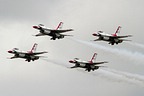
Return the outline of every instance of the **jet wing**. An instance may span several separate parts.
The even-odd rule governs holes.
[[[61,34],[59,35],[66,36],[74,36],[72,35]]]
[[[109,36],[112,38],[121,38],[132,37],[132,35],[128,35],[124,36]]]
[[[132,35],[126,35],[126,36],[109,36],[109,35],[102,35],[101,37],[109,37],[109,38],[126,38],[126,37],[132,37]],[[100,36],[99,36],[100,37]]]
[[[103,61],[105,62],[101,62],[91,63],[87,63],[81,62],[81,64],[88,64],[97,65],[107,63],[109,62]]]
[[[65,30],[51,30],[51,32],[60,33],[64,33],[69,31],[73,31],[73,29],[69,29]]]
[[[103,61],[105,62],[100,62],[92,63],[93,65],[97,65],[107,63],[109,62]]]
[[[37,55],[47,53],[49,52],[43,51],[45,52],[40,52],[30,53],[26,53],[24,54],[33,55]]]

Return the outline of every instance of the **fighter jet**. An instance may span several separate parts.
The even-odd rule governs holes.
[[[37,47],[37,44],[35,43],[30,51],[26,52],[22,52],[18,51],[18,48],[14,48],[13,50],[9,50],[8,53],[14,54],[14,56],[9,58],[9,59],[20,58],[27,59],[25,61],[31,62],[29,61],[33,60],[32,61],[38,60],[41,56],[37,56],[37,55],[47,53],[46,51],[40,52],[35,52]]]
[[[73,29],[66,29],[62,30],[61,27],[62,29],[63,22],[60,22],[56,29],[51,29],[47,28],[42,24],[37,25],[39,26],[34,26],[32,27],[38,30],[39,30],[40,33],[34,36],[47,36],[45,35],[53,37],[50,39],[52,40],[56,40],[56,38],[59,39],[61,39],[65,37],[66,36],[73,36],[71,35],[61,34],[65,32],[73,31]]]
[[[93,55],[90,61],[83,61],[78,58],[74,58],[74,60],[70,60],[69,63],[73,63],[76,65],[70,68],[85,68],[85,71],[91,72],[89,71],[94,70],[92,71],[99,69],[99,67],[103,67],[98,65],[100,64],[109,63],[105,61],[103,62],[94,62],[96,58],[97,53],[93,53],[95,54]]]
[[[120,27],[119,25],[115,33],[110,35],[111,34],[107,34],[102,31],[98,31],[98,32],[91,35],[96,36],[99,38],[93,41],[106,41],[110,43],[108,44],[114,45],[116,42],[116,44],[121,43],[124,41],[131,41],[129,40],[123,39],[121,38],[131,37],[132,35],[119,36],[116,34],[120,32],[121,25]]]

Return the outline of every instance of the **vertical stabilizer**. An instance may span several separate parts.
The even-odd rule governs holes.
[[[32,48],[30,52],[30,53],[34,53],[36,50],[38,44],[36,43],[35,43]]]
[[[60,22],[56,29],[57,30],[62,29],[63,23],[64,22]]]
[[[111,35],[116,36],[117,36],[117,33],[120,33],[120,29],[123,27],[119,26],[118,27],[115,33]]]
[[[96,59],[97,53],[94,53],[94,54],[91,59],[90,62],[93,63]]]

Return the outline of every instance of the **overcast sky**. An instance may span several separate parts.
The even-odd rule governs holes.
[[[144,89],[144,59],[143,61],[144,55],[144,45],[143,40],[144,30],[143,25],[144,27],[144,12],[144,0],[38,0],[40,1],[32,0],[0,0],[0,34],[1,52],[0,56],[1,60],[0,69],[0,96],[49,96],[47,95],[55,96],[86,96],[90,95],[95,96],[143,96],[144,94],[143,87]],[[73,28],[75,31],[67,33],[75,36],[71,37],[67,37],[63,39],[59,40],[51,41],[50,37],[46,36],[42,37],[35,37],[31,36],[39,32],[31,27],[34,25],[43,24],[49,28],[55,29],[60,21],[64,22],[63,29],[69,28]],[[49,53],[43,55],[49,58],[41,59],[31,63],[26,62],[22,59],[16,59],[10,60],[6,58],[13,56],[6,52],[14,48],[18,48],[23,51],[29,51],[34,43],[38,43],[38,47],[37,51],[48,51]],[[90,59],[94,52],[98,52],[97,61],[106,61],[110,62],[104,65],[108,67],[106,67],[89,73],[84,71],[84,69],[68,69],[72,66],[68,61],[76,57],[80,58],[83,60],[90,60]],[[132,35],[134,36],[126,39],[133,40],[130,42],[124,42],[121,44],[113,46],[110,45],[105,42],[92,42],[92,40],[97,39],[91,35],[100,30],[113,35],[119,25],[122,26],[121,33],[118,35]]]

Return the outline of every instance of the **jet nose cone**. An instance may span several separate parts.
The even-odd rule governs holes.
[[[8,53],[12,53],[11,49],[10,51],[9,49]]]
[[[95,33],[91,34],[94,36],[97,36],[97,34]]]
[[[74,61],[72,60],[70,60],[69,63],[74,63]]]
[[[33,26],[33,28],[38,29],[38,26]]]

